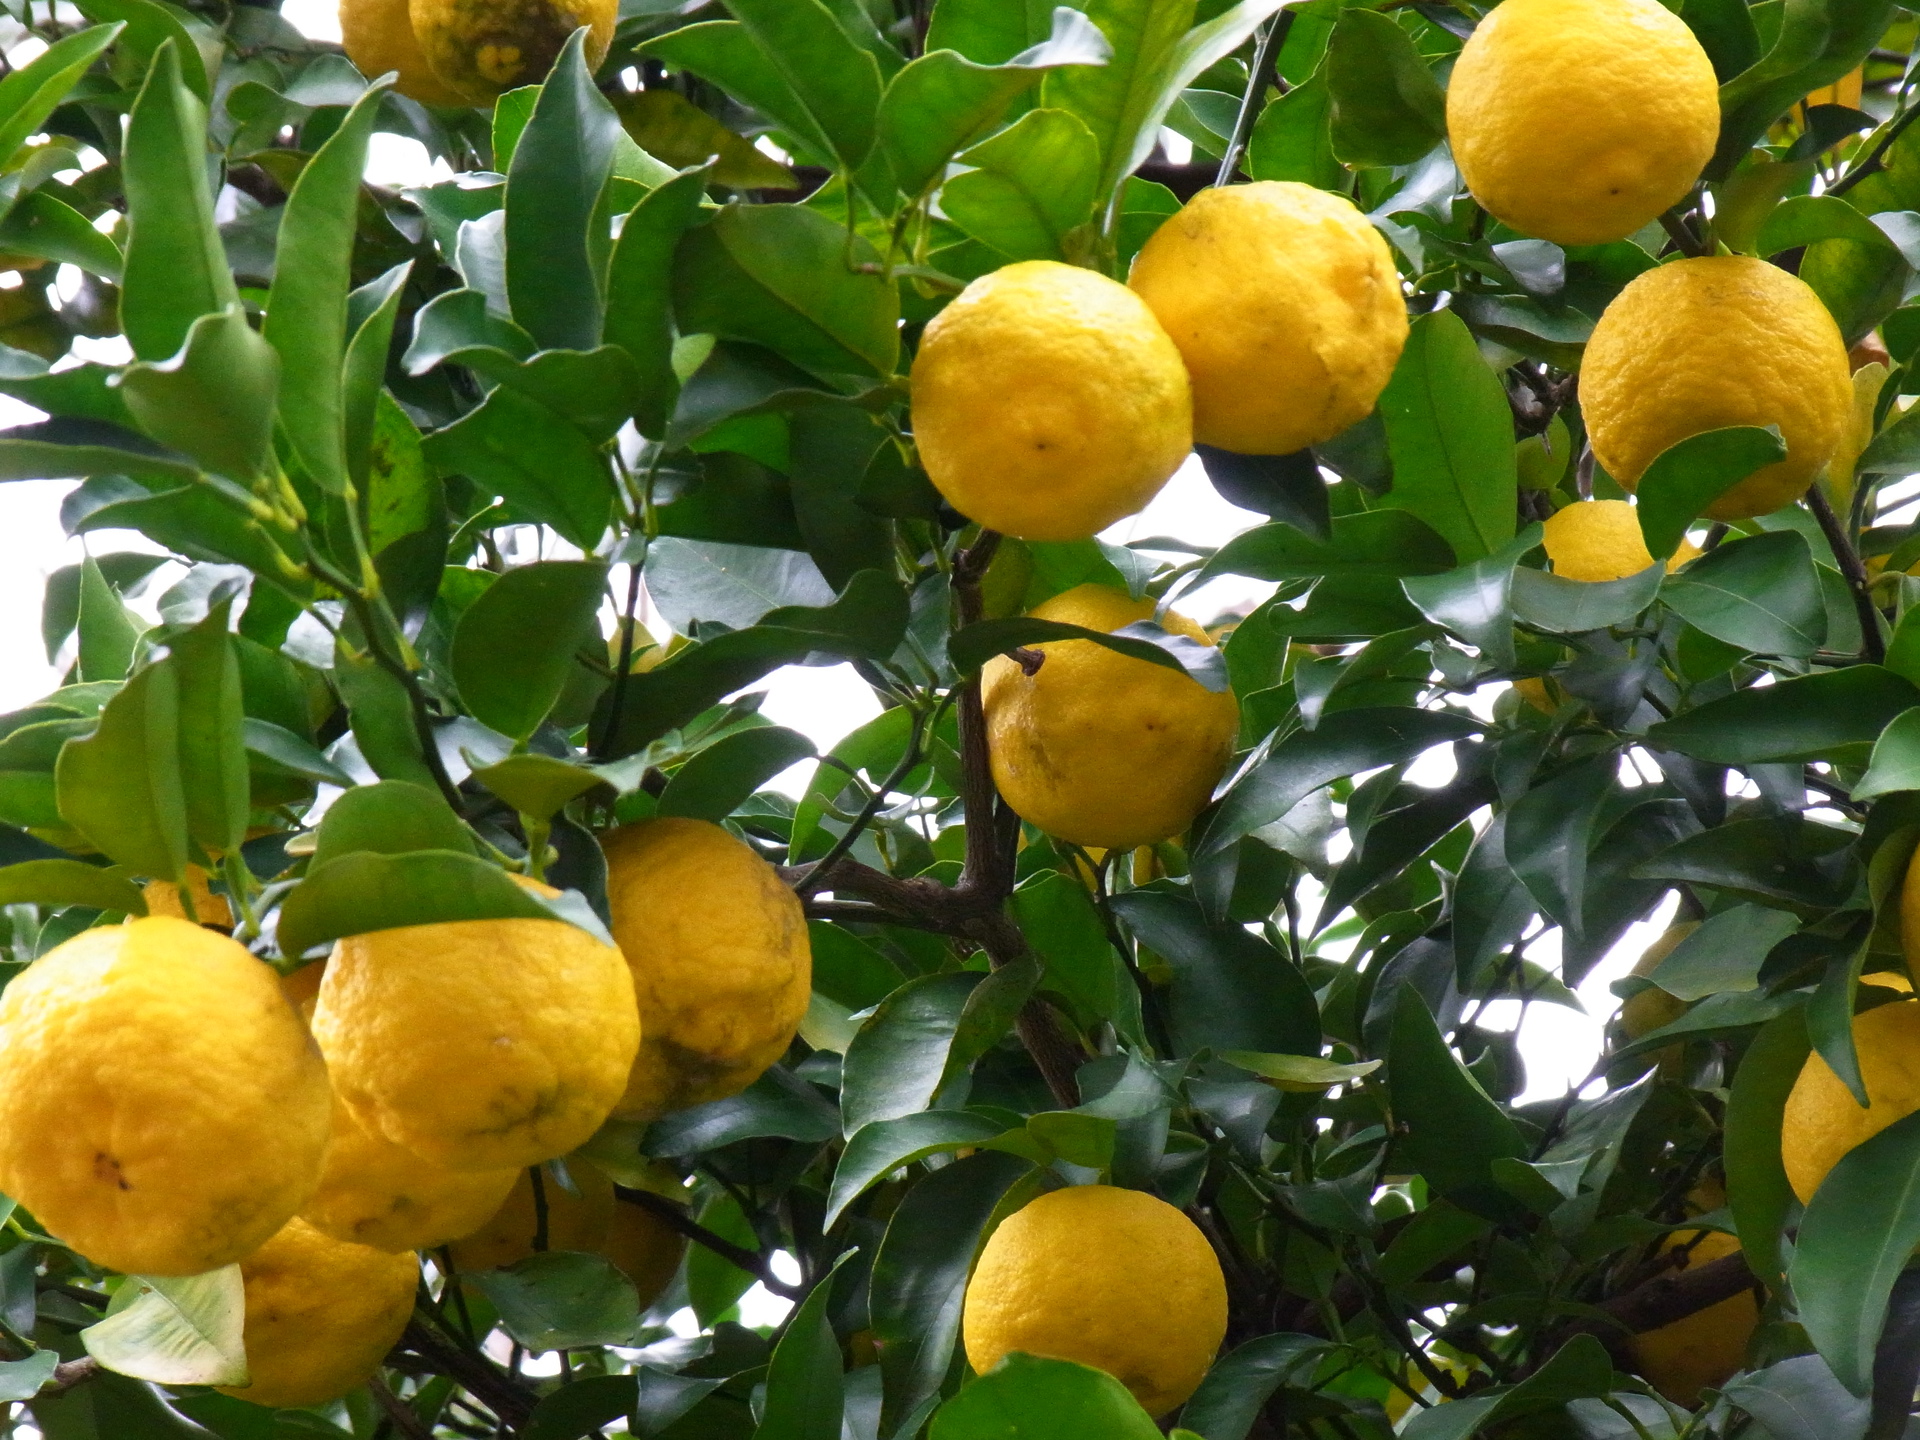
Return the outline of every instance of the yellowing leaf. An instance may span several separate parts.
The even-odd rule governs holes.
[[[768,188],[793,189],[798,183],[790,170],[672,90],[650,90],[619,97],[615,105],[627,134],[646,152],[678,169],[701,165],[718,156],[712,178],[716,183],[737,189]]]

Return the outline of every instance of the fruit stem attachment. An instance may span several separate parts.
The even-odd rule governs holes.
[[[1817,520],[1852,595],[1862,633],[1862,655],[1868,662],[1877,664],[1884,661],[1886,652],[1879,614],[1870,597],[1870,581],[1860,557],[1848,538],[1828,500],[1820,480],[1816,479],[1806,492],[1805,501]]]
[[[1713,250],[1711,245],[1701,240],[1684,221],[1677,206],[1659,215],[1659,221],[1679,250],[1688,257],[1699,258],[1711,255]]]
[[[1215,186],[1227,186],[1239,168],[1266,91],[1277,79],[1278,60],[1295,18],[1295,8],[1287,7],[1270,21],[1257,46],[1246,89],[1236,116],[1235,124],[1215,179]]]

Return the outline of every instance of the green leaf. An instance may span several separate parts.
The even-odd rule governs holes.
[[[426,458],[441,476],[463,475],[501,496],[528,520],[549,525],[584,551],[593,551],[605,532],[612,509],[613,480],[605,454],[581,430],[541,403],[504,384],[496,388],[481,405],[450,426],[428,435],[422,443]]]
[[[1789,0],[1783,8],[1775,42],[1761,60],[1721,86],[1721,129],[1716,153],[1706,172],[1709,179],[1723,179],[1793,103],[1817,88],[1830,85],[1861,64],[1883,34],[1895,9],[1893,0]]]
[[[244,1286],[238,1264],[185,1278],[130,1277],[104,1318],[79,1332],[87,1353],[106,1368],[131,1377],[169,1385],[245,1385],[249,1377],[242,1335],[245,1306]]]
[[[1265,1403],[1281,1385],[1307,1378],[1307,1367],[1318,1364],[1332,1346],[1314,1335],[1272,1334],[1245,1341],[1215,1363],[1180,1413],[1183,1423],[1209,1440],[1245,1440]]]
[[[916,196],[939,178],[948,160],[969,141],[994,123],[1014,99],[1040,82],[1049,70],[1065,65],[1102,65],[1112,48],[1086,15],[1063,6],[1054,10],[1052,38],[994,66],[981,65],[951,50],[933,50],[910,63],[894,77],[881,101],[878,133],[901,191]]]
[[[88,555],[80,568],[75,623],[79,633],[77,661],[79,678],[84,682],[122,680],[129,672],[143,627],[123,603],[117,591],[108,583],[97,563]]]
[[[1671,609],[1698,629],[1745,652],[1801,657],[1812,654],[1827,638],[1826,608],[1812,554],[1805,538],[1796,531],[1777,531],[1726,542],[1666,582],[1661,595]]]
[[[276,241],[276,265],[263,333],[280,360],[279,420],[289,442],[312,481],[329,494],[344,494],[348,478],[342,369],[346,355],[348,297],[359,196],[369,140],[386,92],[377,86],[361,97],[325,144],[301,170],[284,207]]]
[[[574,664],[574,653],[597,633],[597,615],[605,593],[606,565],[600,561],[544,561],[508,570],[463,612],[454,634],[449,666],[471,715],[489,727],[518,740],[526,740],[553,708]]]
[[[1393,465],[1393,487],[1380,503],[1412,512],[1447,540],[1459,561],[1466,564],[1499,548],[1514,536],[1517,481],[1511,414],[1502,385],[1483,359],[1469,331],[1458,316],[1444,310],[1415,321],[1405,350],[1379,402]]]
[[[1280,8],[1281,0],[1246,0],[1191,29],[1196,12],[1195,0],[1091,0],[1085,10],[1110,41],[1113,53],[1105,66],[1065,68],[1049,76],[1043,88],[1043,103],[1077,113],[1094,134],[1101,156],[1099,195],[1109,195],[1152,153],[1161,124],[1177,99],[1202,72],[1239,48],[1262,22]]]
[[[216,67],[221,47],[216,34],[204,21],[156,0],[88,0],[79,7],[88,18],[99,23],[118,22],[125,26],[119,39],[121,53],[133,62],[134,73],[149,72],[163,47],[170,42],[175,46],[184,83],[203,105],[211,103],[213,96],[209,81],[208,49],[212,50]],[[213,42],[206,48],[196,42],[195,32]]]
[[[1516,568],[1520,559],[1540,544],[1540,527],[1531,524],[1523,534],[1487,556],[1444,574],[1406,577],[1399,582],[1403,593],[1427,620],[1454,632],[1501,665],[1513,664],[1513,617],[1511,599]]]
[[[248,716],[243,723],[242,734],[247,753],[273,768],[316,782],[347,788],[354,784],[352,778],[299,735],[266,720]]]
[[[722,821],[774,777],[816,753],[811,740],[795,731],[775,726],[763,726],[727,736],[698,753],[675,773],[658,799],[658,814]]]
[[[235,852],[245,838],[249,813],[249,770],[244,735],[245,717],[239,663],[229,631],[229,601],[213,605],[204,621],[169,641],[170,656],[166,663],[177,672],[179,691],[179,762],[189,837],[211,856]]]
[[[348,321],[352,331],[342,369],[341,397],[347,469],[356,486],[361,487],[371,516],[380,503],[367,490],[380,488],[373,476],[376,454],[385,439],[392,440],[404,431],[407,446],[417,460],[419,446],[418,433],[382,388],[395,324],[412,263],[405,261],[348,294]],[[354,328],[351,322],[359,315],[365,315]],[[375,544],[376,555],[385,545]]]
[[[1523,566],[1512,570],[1510,598],[1513,618],[1534,628],[1561,634],[1576,634],[1629,623],[1658,597],[1666,568],[1657,562],[1638,574],[1612,581],[1580,581]]]
[[[823,1225],[831,1227],[855,1199],[891,1172],[933,1154],[974,1147],[1001,1135],[1006,1128],[1000,1121],[966,1111],[932,1110],[868,1122],[853,1132],[834,1172]]]
[[[1853,840],[1851,833],[1807,822],[1798,814],[1731,821],[1679,841],[1633,868],[1639,878],[1681,880],[1728,891],[1737,896],[1805,911],[1838,906],[1851,885],[1845,866],[1845,849]],[[1718,1002],[1744,1002],[1756,992],[1734,992],[1710,997],[1667,1030],[1699,1028],[1690,1023]]]
[[[1279,1081],[1285,1089],[1326,1089],[1362,1078],[1381,1067],[1382,1061],[1372,1060],[1354,1064],[1343,1064],[1312,1056],[1272,1054],[1225,1049],[1218,1054],[1222,1060],[1267,1079]]]
[[[604,1256],[566,1251],[539,1251],[505,1268],[480,1272],[470,1277],[493,1304],[505,1329],[518,1343],[535,1352],[630,1343],[638,1326],[641,1309],[633,1283]]]
[[[1410,1417],[1400,1433],[1411,1440],[1468,1440],[1494,1421],[1515,1419],[1543,1412],[1560,1412],[1568,1400],[1604,1397],[1612,1391],[1614,1374],[1611,1359],[1599,1340],[1591,1335],[1576,1335],[1537,1371],[1515,1387],[1503,1387],[1432,1408]]]
[[[941,209],[964,231],[1012,260],[1066,259],[1066,236],[1092,219],[1099,195],[1099,153],[1097,140],[1081,119],[1065,109],[1044,108],[1031,111],[1012,126],[962,154],[960,161],[975,168],[949,179],[941,191]]]
[[[1073,640],[1090,641],[1116,653],[1182,673],[1216,694],[1228,689],[1225,661],[1219,649],[1140,621],[1110,633],[1070,624],[1024,616],[974,622],[952,636],[947,650],[952,663],[961,673],[970,673],[991,658],[1014,648]]]
[[[27,64],[11,71],[0,83],[0,161],[10,161],[26,139],[35,134],[95,60],[120,38],[127,25],[123,20],[86,27],[56,42]]]
[[[881,69],[873,56],[860,48],[819,0],[729,0],[730,10],[803,107],[846,171],[858,170],[873,146],[882,91]]]
[[[1666,992],[1682,1000],[1693,1001],[1723,991],[1756,989],[1762,964],[1773,947],[1799,929],[1799,919],[1787,912],[1744,903],[1713,914],[1685,936],[1647,977]]]
[[[1033,1183],[1034,1167],[1019,1157],[986,1150],[944,1166],[912,1185],[889,1221],[873,1263],[869,1295],[872,1326],[881,1349],[886,1381],[882,1433],[939,1390],[959,1335],[966,1280],[995,1213],[1003,1213]]]
[[[1726,1108],[1723,1152],[1729,1202],[1749,1268],[1771,1286],[1778,1286],[1784,1274],[1780,1239],[1795,1199],[1782,1161],[1780,1139],[1784,1107],[1810,1052],[1804,1009],[1798,1007],[1764,1024],[1748,1046],[1735,1073]]]
[[[1861,800],[1905,790],[1920,790],[1920,707],[1902,712],[1891,721],[1875,742],[1867,772],[1853,788],[1854,799]]]
[[[1446,136],[1445,95],[1406,31],[1389,16],[1373,10],[1343,9],[1332,31],[1324,73],[1331,98],[1331,139],[1334,155],[1349,164],[1376,166],[1408,165],[1420,159]]]
[[[50,1349],[42,1349],[21,1360],[0,1362],[0,1401],[30,1401],[52,1377],[59,1362],[58,1352]]]
[[[1261,112],[1249,139],[1245,167],[1250,177],[1258,181],[1290,181],[1327,189],[1338,189],[1344,173],[1334,153],[1331,133],[1333,101],[1324,70],[1268,104]]]
[[[121,372],[119,384],[130,412],[147,434],[174,450],[190,455],[209,471],[246,483],[265,473],[269,459],[280,374],[279,357],[267,340],[254,330],[236,301],[230,309],[200,317],[191,324],[180,351],[165,360],[133,363]]]
[[[817,1090],[775,1067],[739,1095],[672,1113],[651,1125],[643,1139],[643,1154],[668,1159],[696,1155],[747,1139],[773,1137],[817,1145],[840,1136],[839,1115]]]
[[[575,1379],[540,1399],[522,1432],[523,1440],[577,1440],[606,1433],[604,1428],[616,1419],[624,1419],[634,1411],[639,1398],[639,1382],[634,1375],[593,1375]]]
[[[1685,438],[1661,453],[1647,468],[1636,490],[1636,514],[1650,554],[1659,561],[1670,557],[1685,537],[1687,528],[1720,495],[1758,469],[1781,460],[1786,452],[1777,427],[1733,427],[1702,432]]]
[[[71,264],[117,284],[123,277],[123,256],[116,242],[93,227],[83,215],[48,192],[37,191],[21,198],[0,222],[0,246],[13,253],[37,256],[59,263]]]
[[[1403,1127],[1395,1152],[1440,1194],[1467,1209],[1496,1220],[1517,1218],[1516,1202],[1494,1182],[1489,1169],[1496,1158],[1525,1158],[1528,1146],[1509,1117],[1490,1099],[1448,1046],[1418,990],[1408,984],[1397,995],[1388,1058],[1388,1081],[1396,1127]]]
[[[789,1319],[767,1370],[764,1406],[755,1440],[839,1440],[845,1408],[845,1386],[841,1348],[828,1315],[835,1279],[842,1266],[859,1253],[857,1248],[842,1251],[827,1274],[818,1280]]]
[[[699,216],[708,176],[705,168],[685,172],[651,192],[625,219],[609,263],[604,339],[623,348],[633,360],[637,371],[631,403],[636,427],[649,438],[662,439],[680,386],[671,364],[674,337],[670,282],[674,256],[681,237]]]
[[[1454,557],[1446,542],[1426,523],[1407,510],[1381,509],[1332,517],[1328,541],[1316,540],[1289,523],[1259,526],[1234,536],[1211,557],[1194,578],[1195,586],[1222,574],[1239,574],[1266,581],[1339,575],[1368,575],[1395,578],[1444,572],[1454,568]]]
[[[1118,1380],[1104,1372],[1074,1363],[1015,1352],[940,1407],[933,1417],[930,1440],[1157,1440],[1159,1427]]]
[[[982,977],[971,971],[917,977],[893,992],[868,1016],[846,1051],[842,1072],[841,1115],[843,1133],[851,1137],[870,1124],[918,1114],[934,1102],[950,1073],[955,1040],[969,999]]]
[[[183,59],[179,41],[162,43],[128,120],[123,168],[129,226],[119,318],[136,358],[162,362],[180,351],[195,320],[225,311],[239,300],[213,215],[207,172],[205,105],[182,81]]]
[[[862,237],[849,241],[846,231],[832,219],[805,205],[733,205],[720,212],[710,224],[689,231],[680,243],[674,280],[675,313],[682,333],[704,332],[768,346],[802,367],[823,374],[891,375],[898,361],[898,295],[884,275],[849,267],[849,250],[854,265],[878,265],[880,257]],[[779,0],[817,6],[818,0]]]
[[[585,33],[576,30],[562,49],[513,152],[506,189],[505,226],[507,281],[513,317],[543,348],[589,350],[599,344],[610,237],[601,201],[612,167],[616,139],[623,134],[616,111],[594,84],[584,56]]]
[[[363,849],[312,867],[282,905],[276,938],[282,953],[291,959],[345,936],[407,926],[479,919],[562,919],[532,892],[514,883],[502,870],[467,853],[424,849],[403,854],[382,854]]]
[[[1012,912],[1031,951],[1042,962],[1041,988],[1065,999],[1076,1022],[1088,1032],[1118,1014],[1119,985],[1127,983],[1101,918],[1085,886],[1076,879],[1051,870],[1022,884],[1011,899]]]
[[[537,821],[548,820],[571,800],[604,781],[594,770],[540,753],[514,754],[495,764],[473,769],[472,776],[521,814]]]
[[[81,418],[61,418],[0,431],[0,480],[64,479],[110,474],[179,481],[192,479],[199,473],[189,457],[159,445],[138,434],[111,423]]]
[[[91,737],[67,741],[55,767],[60,816],[110,858],[138,874],[182,882],[187,858],[187,811],[179,764],[180,700],[175,668],[163,661],[136,674],[102,710],[99,728]]]
[[[129,881],[96,866],[70,859],[41,859],[0,866],[0,905],[34,904],[52,907],[78,906],[139,916],[146,914],[146,904],[139,889]]]
[[[681,650],[654,670],[628,677],[618,724],[609,737],[608,756],[617,759],[636,751],[780,666],[820,651],[857,658],[886,659],[900,643],[909,618],[907,596],[896,580],[878,572],[865,570],[854,577],[832,605],[817,607],[788,606],[769,611],[749,628],[726,633]]]
[[[1864,762],[1868,748],[1895,717],[1920,702],[1920,691],[1896,673],[1878,666],[1864,665],[1785,680],[1768,687],[1736,692],[1649,728],[1648,743],[1718,764],[1777,763],[1856,756]]]
[[[397,855],[419,850],[448,850],[472,855],[472,841],[465,827],[437,791],[401,781],[386,781],[350,788],[329,807],[319,827],[312,868],[317,869],[338,858],[360,851]]]
[[[1807,1334],[1840,1381],[1853,1393],[1864,1395],[1871,1390],[1873,1361],[1893,1285],[1920,1240],[1920,1116],[1907,1116],[1844,1154],[1822,1183],[1803,1215],[1788,1273]]]
[[[836,147],[792,85],[742,24],[734,21],[712,21],[678,28],[635,47],[638,53],[654,57],[675,68],[687,70],[711,82],[741,103],[773,119],[779,128],[795,138],[823,164],[833,161]],[[874,96],[878,103],[878,77],[876,69]]]
[[[382,779],[407,781],[424,788],[433,788],[438,782],[426,762],[419,721],[405,685],[370,656],[353,653],[343,641],[337,644],[332,677],[335,687],[348,710],[354,740],[366,764]]]

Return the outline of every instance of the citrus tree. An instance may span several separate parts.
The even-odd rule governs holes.
[[[1911,15],[1886,0],[1271,1],[840,0],[347,1],[344,54],[253,4],[21,0],[0,95],[0,391],[45,416],[0,433],[0,479],[71,479],[61,519],[94,548],[49,580],[40,624],[64,683],[1,721],[0,1394],[10,1434],[68,1440],[195,1436],[1073,1440],[1540,1437],[1902,1437],[1920,1376],[1920,1025],[1901,934],[1920,813],[1920,533],[1903,482],[1920,468],[1920,156]],[[1600,1066],[1564,1097],[1535,1103],[1495,1002],[1559,1006],[1638,921],[1676,915],[1635,969]],[[760,715],[761,683],[784,666],[846,662],[882,707],[828,753]],[[1102,540],[1197,451],[1212,488],[1260,519],[1221,547]],[[445,177],[396,192],[363,179],[377,133],[420,141]],[[148,625],[126,602],[168,556],[182,569]],[[1225,575],[1269,598],[1214,616],[1199,590]],[[742,1323],[753,1286],[791,1304],[778,1326]]]

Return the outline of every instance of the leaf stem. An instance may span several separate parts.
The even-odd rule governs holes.
[[[1265,92],[1276,78],[1279,58],[1297,12],[1288,6],[1270,21],[1258,44],[1249,75],[1248,85],[1236,116],[1235,124],[1215,180],[1216,186],[1227,186],[1237,172],[1262,105]]]

